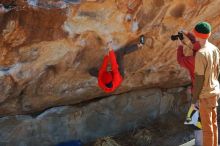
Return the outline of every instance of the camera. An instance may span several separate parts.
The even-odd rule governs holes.
[[[178,32],[178,34],[176,35],[171,35],[171,40],[174,41],[179,39],[182,40],[184,39],[183,33],[182,32]]]

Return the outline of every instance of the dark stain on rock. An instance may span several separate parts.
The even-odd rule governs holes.
[[[158,7],[160,7],[164,5],[164,0],[153,0],[154,5]]]
[[[34,43],[36,43],[44,41],[50,41],[63,38],[67,36],[67,34],[63,31],[62,26],[64,22],[66,19],[65,10],[57,9],[49,9],[51,10],[38,8],[38,9],[29,8],[25,8],[17,11],[16,9],[8,12],[4,14],[0,20],[0,34],[2,34],[7,25],[10,21],[13,21],[18,22],[18,27],[23,30],[25,31],[26,39],[23,44],[15,47],[18,47]],[[7,47],[11,47],[9,42]]]
[[[90,17],[91,19],[95,19],[100,16],[95,12],[85,11],[80,11],[78,14],[78,16],[85,17]]]
[[[81,2],[81,0],[64,0],[64,2],[74,4],[80,4]]]
[[[186,7],[185,4],[181,3],[177,5],[170,11],[171,16],[175,17],[176,18],[182,17]]]
[[[23,63],[24,62],[31,62],[35,60],[40,56],[38,50],[38,48],[30,48],[32,49],[23,50],[19,50],[19,57],[20,55],[19,61]]]

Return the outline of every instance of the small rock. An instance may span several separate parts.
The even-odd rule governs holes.
[[[152,135],[150,131],[146,129],[144,129],[140,131],[134,135],[134,140],[135,138],[136,144],[138,146],[149,146],[147,145],[151,144],[152,139]]]
[[[110,137],[107,137],[98,139],[97,140],[94,145],[95,146],[120,146],[117,142]]]

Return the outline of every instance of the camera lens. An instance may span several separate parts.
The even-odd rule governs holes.
[[[171,35],[171,40],[173,41],[178,40],[178,35]]]

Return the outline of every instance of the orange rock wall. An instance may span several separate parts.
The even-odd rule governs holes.
[[[77,2],[65,1],[51,1],[41,0],[37,1],[35,6],[29,4],[25,1],[19,0],[15,2],[13,7],[0,13],[0,105],[0,115],[15,114],[23,114],[37,112],[54,106],[75,104],[92,99],[109,95],[102,92],[97,86],[97,79],[88,75],[88,69],[100,66],[103,58],[107,42],[113,40],[113,49],[116,50],[136,42],[141,34],[144,34],[146,38],[146,43],[143,48],[124,57],[125,65],[125,77],[122,84],[114,94],[125,93],[131,90],[135,90],[139,88],[169,88],[173,87],[184,86],[190,83],[189,77],[186,71],[177,64],[176,59],[176,43],[170,40],[170,35],[177,33],[179,29],[192,30],[197,21],[207,21],[211,23],[213,30],[210,40],[220,48],[220,13],[220,0],[205,0],[201,1],[195,0],[187,0],[183,1],[179,0],[111,0],[89,1],[84,0]],[[1,3],[10,5],[9,1],[2,0]],[[190,56],[190,49],[186,47],[186,53]]]

